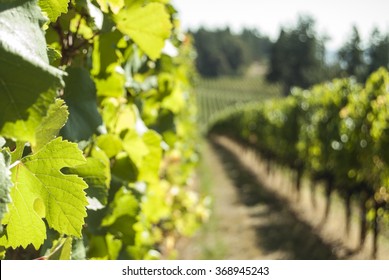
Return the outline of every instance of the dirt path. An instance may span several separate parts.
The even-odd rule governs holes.
[[[264,178],[263,171],[253,156],[245,152],[233,143],[225,139],[220,138],[211,144],[206,144],[203,152],[204,158],[204,176],[209,175],[207,183],[211,185],[210,194],[214,198],[213,207],[213,213],[210,221],[193,239],[180,241],[178,259],[329,259],[348,258],[364,259],[369,258],[364,251],[354,254],[351,249],[352,245],[344,243],[333,234],[340,232],[338,223],[322,228],[312,209],[303,213],[299,207],[291,207],[289,202],[268,185],[283,185],[285,179],[274,176]],[[308,198],[302,198],[302,207],[307,207]],[[335,219],[341,224],[341,219]],[[355,238],[350,238],[350,243]]]
[[[265,255],[256,245],[256,234],[253,225],[253,219],[250,218],[250,210],[240,200],[238,196],[238,190],[234,187],[233,182],[229,179],[223,166],[214,149],[207,143],[204,148],[203,155],[206,155],[203,163],[203,167],[205,172],[212,170],[211,181],[207,183],[212,185],[210,193],[213,198],[213,207],[212,215],[209,222],[202,231],[191,240],[184,240],[179,246],[180,251],[179,258],[182,259],[262,259]]]

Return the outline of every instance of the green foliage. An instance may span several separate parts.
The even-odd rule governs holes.
[[[264,61],[268,56],[269,48],[271,44],[269,38],[262,36],[256,32],[251,30],[245,30],[240,34],[234,34],[227,28],[224,30],[214,30],[212,31],[201,28],[193,33],[197,55],[196,61],[196,65],[199,72],[203,77],[215,77],[225,75],[237,75],[242,74],[246,67],[250,65],[253,61]]]
[[[284,95],[289,95],[291,87],[296,86],[306,88],[325,79],[324,70],[324,56],[325,52],[323,40],[319,38],[314,29],[314,22],[312,18],[306,17],[300,17],[297,25],[295,29],[287,30],[282,29],[278,38],[271,48],[269,68],[267,75],[268,80],[274,82],[280,82],[284,88]]]
[[[353,76],[360,82],[365,82],[370,75],[381,67],[389,69],[389,35],[380,33],[379,29],[374,28],[367,43],[363,44],[358,31],[357,27],[353,26],[351,33],[348,39],[340,49],[338,52],[339,71],[338,75],[343,76]]]
[[[344,46],[339,50],[338,55],[340,62],[341,66],[348,76],[352,76],[356,77],[359,81],[363,81],[365,77],[366,67],[366,63],[364,59],[364,52],[361,46],[361,39],[357,28],[354,25],[351,36]]]
[[[3,101],[0,105],[0,215],[1,222],[0,241],[1,257],[52,259],[152,259],[172,254],[171,240],[180,234],[192,234],[201,222],[206,211],[200,198],[187,200],[195,195],[187,190],[196,162],[195,102],[191,93],[190,82],[192,49],[190,39],[178,30],[175,11],[168,1],[116,0],[81,1],[49,0],[27,1],[3,1],[0,5],[0,96]],[[163,50],[167,43],[172,51]]]
[[[47,91],[60,85],[63,72],[49,65],[44,34],[41,28],[44,20],[41,14],[40,10],[35,1],[18,1],[2,2],[0,5],[0,54],[2,66],[0,68],[0,97],[3,101],[0,104],[0,132],[6,123],[14,123],[18,121],[26,120],[30,114],[29,110],[37,101],[42,93]]]
[[[80,150],[78,150],[76,145],[57,138],[50,142],[35,154],[23,158],[12,170],[12,180],[15,184],[11,191],[12,200],[9,211],[5,216],[2,222],[7,225],[6,230],[7,241],[5,245],[15,248],[19,246],[25,247],[29,244],[33,244],[36,249],[42,244],[45,238],[46,228],[42,218],[46,219],[49,226],[61,233],[76,236],[81,236],[81,228],[83,224],[83,220],[86,215],[85,207],[87,203],[85,196],[84,189],[88,187],[82,179],[74,175],[65,175],[60,172],[61,168],[69,166],[71,167],[82,164],[85,160]]]
[[[117,28],[123,33],[130,36],[149,57],[154,60],[160,57],[161,51],[164,45],[164,40],[169,38],[172,25],[169,18],[169,15],[162,4],[158,3],[150,3],[144,6],[142,4],[143,1],[132,1],[133,3],[123,9],[114,17],[117,24]]]
[[[93,134],[97,133],[97,129],[102,123],[102,119],[98,111],[96,97],[96,90],[95,85],[87,70],[83,68],[67,68],[67,75],[64,79],[66,84],[64,91],[64,99],[69,108],[69,119],[61,133],[65,138],[73,141],[88,140]]]
[[[389,73],[382,68],[370,75],[365,85],[358,84],[352,79],[335,80],[329,83],[314,86],[310,90],[292,89],[292,95],[284,99],[277,99],[258,104],[250,104],[228,112],[215,120],[210,131],[225,134],[249,144],[257,149],[265,159],[287,166],[299,172],[303,171],[314,181],[322,180],[327,183],[327,196],[335,189],[345,200],[346,207],[350,208],[350,198],[358,199],[362,209],[362,229],[361,238],[363,242],[365,236],[363,232],[368,225],[377,232],[378,228],[377,224],[386,216],[389,210],[389,158],[387,150],[389,135],[388,123],[389,119]]]
[[[4,150],[1,148],[5,143],[5,139],[0,137],[0,218],[1,220],[6,212],[7,214],[7,204],[11,202],[10,197],[10,189],[12,186],[11,175],[11,171],[10,173],[9,168],[11,157],[8,151]],[[0,229],[1,231],[0,232],[2,232],[2,228]]]
[[[267,99],[280,97],[281,93],[280,87],[276,85],[271,85],[262,79],[258,79],[257,77],[221,77],[216,79],[199,79],[196,89],[198,106],[198,119],[202,129],[206,129],[213,121],[216,118],[225,111],[230,111],[236,107],[246,103],[263,101]]]
[[[367,52],[370,61],[368,65],[368,76],[379,68],[384,67],[389,70],[389,34],[384,35],[380,33],[378,29],[374,29],[369,40],[370,44],[368,47]]]
[[[46,1],[40,0],[39,2],[39,6],[40,6],[44,14],[46,14],[49,19],[51,22],[55,22],[57,19],[61,14],[62,13],[66,13],[68,9],[68,6],[69,0],[50,0]]]

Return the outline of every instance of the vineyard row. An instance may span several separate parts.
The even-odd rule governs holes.
[[[389,222],[389,75],[386,70],[380,69],[369,77],[365,85],[360,85],[352,79],[339,79],[315,86],[308,90],[294,89],[289,97],[282,99],[275,99],[260,103],[250,103],[224,112],[211,125],[210,132],[226,135],[241,142],[249,145],[259,152],[263,158],[270,162],[285,166],[295,170],[296,177],[295,188],[300,191],[303,176],[307,176],[313,183],[323,182],[326,190],[327,204],[325,213],[327,217],[330,209],[332,193],[336,191],[343,199],[348,219],[347,228],[349,228],[353,201],[357,202],[361,210],[360,221],[361,226],[360,237],[360,245],[364,244],[368,230],[372,230],[374,235],[374,249],[376,253],[379,228]]]

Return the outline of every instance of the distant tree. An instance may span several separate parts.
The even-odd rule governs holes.
[[[220,30],[207,30],[201,27],[198,31],[192,32],[195,42],[195,46],[197,53],[196,65],[200,74],[207,77],[213,77],[223,75],[238,75],[244,72],[244,70],[254,62],[258,62],[267,61],[269,56],[271,43],[270,39],[266,36],[262,36],[259,32],[254,29],[245,29],[239,34],[234,34],[227,28]]]
[[[269,70],[267,74],[267,79],[271,82],[276,82],[281,81],[287,78],[288,74],[288,68],[285,62],[286,58],[288,54],[286,52],[288,40],[288,34],[281,28],[280,34],[276,42],[271,46],[269,66]]]
[[[276,42],[272,45],[270,55],[269,69],[267,75],[268,80],[274,82],[280,82],[283,86],[285,95],[288,95],[292,86],[297,86],[305,88],[310,86],[325,79],[325,60],[324,62],[325,49],[323,40],[319,38],[314,29],[315,21],[310,17],[300,17],[296,28],[288,30],[282,29]]]
[[[229,71],[221,74],[230,74],[234,75],[239,73],[246,61],[246,55],[245,48],[243,43],[238,36],[232,34],[228,28],[218,33],[219,40],[221,53],[223,54],[229,66]]]
[[[369,40],[370,44],[367,49],[368,65],[367,75],[369,75],[380,67],[384,67],[389,69],[389,34],[384,35],[386,36],[381,35],[381,34],[377,28],[375,28],[372,33]]]
[[[261,35],[257,30],[253,29],[249,29],[245,28],[239,36],[245,47],[247,49],[246,54],[247,63],[250,64],[254,61],[260,62],[268,60],[270,53],[270,49],[272,44],[269,37]]]
[[[209,32],[201,27],[197,32],[193,34],[194,38],[194,43],[197,53],[196,65],[199,73],[205,76],[212,77],[217,76],[223,64],[222,58],[219,56],[217,44],[217,39]]]
[[[353,26],[351,37],[349,39],[339,51],[338,53],[338,57],[340,61],[340,66],[347,76],[352,76],[356,77],[358,81],[363,81],[366,74],[366,63],[364,57],[364,51],[361,46],[361,39],[357,27]]]
[[[228,27],[223,30],[209,31],[201,27],[198,31],[193,33],[193,35],[195,42],[195,46],[197,53],[196,65],[199,72],[202,76],[210,77],[214,77],[222,75],[234,75],[238,74],[245,63],[245,50],[244,45],[237,35],[232,34]]]

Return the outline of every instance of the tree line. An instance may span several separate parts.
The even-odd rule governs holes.
[[[244,73],[245,68],[254,61],[258,61],[267,60],[270,54],[272,44],[270,40],[267,36],[262,35],[254,29],[245,29],[239,34],[233,34],[229,28],[214,30],[209,30],[201,28],[196,31],[191,33],[194,38],[194,44],[197,52],[196,65],[198,72],[205,77],[216,77],[226,75],[239,75]]]
[[[280,83],[283,87],[284,94],[288,95],[292,86],[307,88],[317,83],[339,77],[353,76],[358,82],[365,82],[370,74],[380,67],[389,67],[389,34],[380,32],[376,27],[371,33],[368,43],[364,45],[357,27],[353,26],[349,37],[339,49],[333,53],[326,49],[327,37],[321,35],[316,31],[315,20],[309,16],[300,16],[295,26],[283,27],[280,31],[277,39],[273,42],[266,36],[253,29],[245,29],[236,35],[228,28],[216,30],[207,30],[203,28],[191,32],[195,40],[195,45],[197,53],[196,64],[199,73],[205,77],[215,77],[225,75],[241,75],[254,61],[259,61],[267,65],[266,77],[268,81]]]

